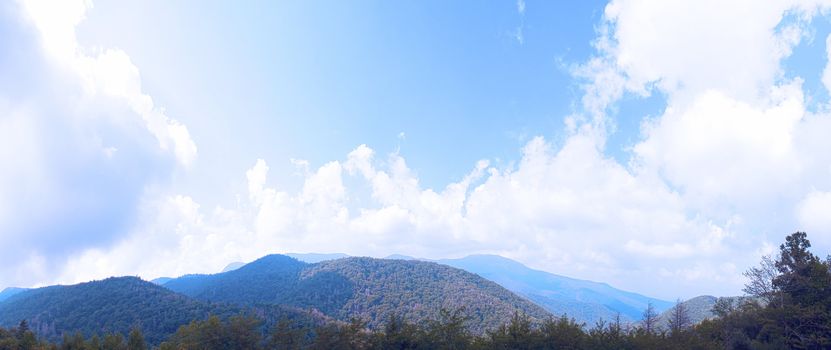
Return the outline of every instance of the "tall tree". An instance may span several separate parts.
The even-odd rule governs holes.
[[[682,332],[688,329],[691,325],[691,321],[689,316],[689,312],[686,305],[679,299],[678,299],[675,306],[671,309],[668,322],[670,333],[674,335]]]
[[[780,246],[780,256],[775,264],[779,273],[774,279],[773,283],[775,287],[782,291],[785,295],[781,302],[785,303],[790,302],[804,306],[821,306],[817,304],[828,306],[831,295],[831,276],[828,265],[808,250],[811,246],[810,242],[804,232],[797,232],[785,238],[786,242]]]
[[[658,314],[655,309],[652,302],[649,301],[645,310],[644,310],[641,323],[644,330],[647,334],[654,334],[656,330],[655,330]]]
[[[269,337],[268,346],[269,349],[282,350],[295,350],[300,349],[306,346],[309,330],[299,327],[286,318],[284,318],[277,323],[272,330]]]
[[[778,290],[776,285],[774,285],[774,281],[779,272],[777,268],[776,263],[770,255],[764,255],[758,267],[752,267],[743,273],[748,281],[742,291],[748,295],[760,299],[766,304],[771,303],[776,297]]]
[[[441,308],[438,319],[428,322],[428,337],[433,343],[430,347],[445,349],[465,349],[471,340],[471,336],[466,325],[470,318],[464,309],[460,309],[453,311]]]

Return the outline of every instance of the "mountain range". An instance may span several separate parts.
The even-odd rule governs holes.
[[[276,304],[316,310],[344,322],[356,317],[366,321],[370,327],[380,326],[395,315],[417,324],[437,317],[441,309],[455,310],[463,308],[470,317],[469,328],[477,334],[494,328],[508,321],[514,312],[521,312],[538,321],[552,316],[546,310],[490,281],[467,271],[432,262],[349,257],[311,264],[283,255],[269,255],[232,271],[210,275],[189,275],[174,279],[163,285],[171,290],[204,301],[228,303],[238,305]]]
[[[639,321],[649,302],[659,314],[672,307],[675,303],[617,289],[608,284],[571,278],[533,269],[513,260],[497,255],[472,255],[457,259],[428,260],[397,254],[385,257],[391,259],[413,261],[432,261],[474,273],[493,282],[536,303],[555,315],[565,315],[587,325],[592,325],[601,319],[612,320],[619,314],[623,322],[631,323]],[[345,254],[295,254],[289,254],[302,261],[315,262],[343,258]]]
[[[566,315],[591,326],[600,319],[613,320],[619,313],[623,322],[632,322],[639,321],[649,302],[659,313],[671,307],[674,303],[614,288],[604,283],[575,279],[533,269],[513,260],[495,255],[473,255],[458,259],[444,259],[437,262],[469,271],[491,280],[516,293],[524,296],[542,306],[555,315]]]
[[[619,314],[623,322],[636,323],[649,302],[660,313],[659,322],[664,322],[673,303],[617,289],[606,284],[570,278],[532,269],[518,262],[497,255],[473,255],[458,259],[428,260],[396,255],[383,259],[347,256],[343,254],[267,255],[250,263],[232,263],[220,273],[187,275],[176,278],[159,278],[149,282],[133,277],[117,277],[69,286],[54,286],[34,289],[8,288],[0,292],[0,326],[10,327],[25,319],[42,337],[56,339],[66,332],[78,330],[87,335],[114,332],[126,333],[133,327],[141,327],[151,343],[166,338],[182,324],[214,314],[224,317],[240,313],[254,315],[272,325],[280,318],[285,317],[311,324],[362,319],[372,328],[382,325],[395,315],[416,324],[437,318],[440,310],[463,310],[469,317],[468,326],[476,335],[504,324],[517,312],[527,314],[534,323],[553,316],[566,315],[590,326],[600,319],[610,320]],[[685,302],[694,323],[710,317],[715,297],[698,297]]]

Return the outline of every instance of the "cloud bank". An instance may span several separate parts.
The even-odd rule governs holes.
[[[0,49],[0,163],[0,242],[4,243],[0,261],[1,285],[31,284],[50,280],[66,259],[90,247],[105,246],[120,239],[135,219],[135,208],[147,187],[164,181],[174,169],[187,166],[195,160],[197,150],[184,125],[166,116],[141,89],[140,73],[124,52],[113,49],[92,49],[79,46],[73,31],[91,4],[84,1],[23,1],[0,4],[3,39]]]

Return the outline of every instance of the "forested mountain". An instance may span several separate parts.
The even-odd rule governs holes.
[[[629,323],[639,321],[645,308],[650,301],[658,314],[668,309],[675,303],[617,289],[604,283],[575,279],[532,269],[516,261],[496,255],[472,255],[457,259],[447,259],[435,260],[421,259],[405,255],[393,254],[384,259],[430,261],[450,266],[474,273],[494,282],[511,291],[527,298],[555,315],[567,315],[582,323],[593,324],[601,319],[610,320],[620,314],[622,321]],[[348,256],[344,254],[287,254],[304,262],[316,262],[339,259]]]
[[[308,264],[286,256],[270,255],[232,272],[209,275],[192,275],[169,282],[203,300],[178,294],[160,286],[131,277],[113,278],[71,286],[56,286],[23,291],[0,303],[0,349],[55,349],[60,340],[61,349],[102,349],[100,335],[107,333],[103,341],[107,349],[146,349],[145,339],[163,349],[439,349],[830,349],[831,341],[831,258],[821,259],[809,251],[810,243],[802,231],[788,236],[776,257],[764,257],[760,266],[747,270],[746,297],[725,298],[699,297],[675,305],[660,317],[652,307],[645,312],[641,323],[628,325],[617,319],[586,326],[566,318],[550,318],[545,310],[474,274],[433,262],[351,258]],[[325,316],[321,310],[341,320],[351,318],[347,323]],[[299,307],[313,307],[321,311],[302,311]],[[295,306],[277,306],[278,302]]]
[[[379,326],[395,314],[415,324],[436,317],[441,309],[463,309],[470,316],[469,325],[472,331],[480,333],[487,329],[492,329],[506,322],[516,312],[525,313],[534,320],[541,320],[552,315],[542,308],[479,276],[459,269],[431,262],[393,260],[366,258],[347,258],[308,264],[283,255],[269,255],[233,271],[212,275],[190,275],[165,283],[166,288],[206,301],[235,303],[241,305],[268,304],[283,304],[303,308],[314,308],[337,319],[346,321],[355,317],[365,320],[370,327]]]
[[[0,327],[10,327],[18,325],[21,320],[26,320],[29,326],[38,336],[53,340],[59,339],[63,334],[78,331],[87,336],[111,333],[128,334],[133,327],[141,329],[149,344],[157,344],[175,332],[181,326],[193,320],[205,319],[210,315],[218,315],[224,318],[241,313],[256,315],[269,325],[273,325],[282,318],[289,318],[303,324],[317,323],[312,315],[301,311],[283,307],[258,305],[247,308],[235,306],[207,303],[176,293],[152,283],[133,277],[118,277],[68,286],[52,286],[24,291],[0,303]]]
[[[23,288],[9,287],[1,291],[0,292],[0,302],[1,302],[9,298],[14,295],[18,294],[27,290],[27,289]]]
[[[673,303],[614,288],[607,284],[570,278],[532,269],[516,261],[496,255],[472,255],[463,258],[435,260],[436,262],[475,273],[533,301],[555,315],[566,315],[580,322],[592,324],[601,319],[612,320],[619,312],[624,322],[637,322],[650,301],[658,313],[667,310]],[[416,258],[400,255],[394,255],[389,257],[405,260],[415,260]]]
[[[195,300],[134,277],[119,277],[68,286],[54,286],[35,289],[20,293],[0,303],[0,325],[8,327],[16,325],[22,320],[27,320],[31,328],[40,336],[48,338],[58,338],[65,332],[73,332],[78,330],[86,334],[102,334],[112,332],[119,332],[125,334],[134,326],[141,327],[151,342],[160,340],[191,320],[204,318],[213,313],[224,313],[231,310],[223,310]]]

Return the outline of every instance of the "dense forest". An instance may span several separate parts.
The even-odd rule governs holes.
[[[332,319],[324,322],[303,322],[286,317],[271,323],[252,313],[227,316],[214,315],[190,321],[161,342],[147,342],[140,326],[133,326],[127,335],[117,332],[104,332],[87,337],[80,332],[64,332],[61,340],[49,343],[35,333],[26,321],[21,321],[18,326],[0,330],[0,349],[243,349],[826,349],[831,348],[831,258],[822,259],[809,251],[810,244],[805,233],[797,232],[787,237],[776,257],[763,257],[761,264],[747,271],[746,298],[724,298],[718,300],[712,310],[717,317],[694,324],[682,302],[671,309],[663,326],[659,325],[658,315],[648,306],[638,324],[626,324],[617,319],[586,325],[565,317],[541,320],[516,312],[504,324],[479,335],[471,331],[470,324],[474,321],[464,308],[449,311],[443,308],[426,322],[412,323],[395,314],[390,314],[382,325],[373,328],[359,318],[346,322]]]
[[[209,303],[196,300],[135,277],[115,277],[71,286],[54,286],[36,289],[10,297],[6,302],[0,302],[0,325],[13,325],[23,320],[27,320],[27,327],[44,340],[57,341],[68,333],[79,332],[83,335],[126,334],[134,328],[140,328],[149,344],[157,344],[171,335],[182,325],[196,319],[204,319],[212,315],[226,319],[235,315],[252,315],[263,321],[264,326],[269,326],[283,319],[289,319],[298,324],[312,326],[330,321],[325,315],[281,305],[253,305],[245,307],[221,303]]]
[[[518,310],[538,322],[553,315],[541,307],[480,276],[452,267],[431,262],[364,258],[354,257],[308,264],[283,255],[268,255],[233,271],[211,275],[189,275],[166,282],[164,287],[204,302],[219,302],[245,306],[266,304],[275,305],[287,305],[303,309],[314,309],[334,318],[346,322],[353,318],[365,320],[371,328],[380,327],[393,313],[412,323],[419,324],[436,317],[441,308],[452,310],[465,308],[472,319],[468,326],[474,334],[483,334],[485,330],[495,328],[509,320],[512,313]]]

